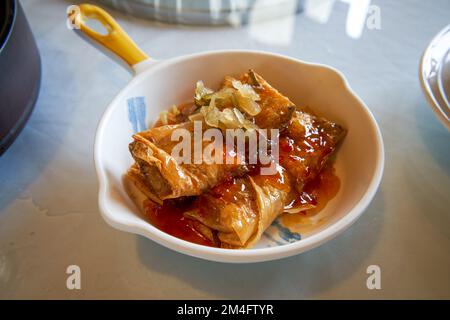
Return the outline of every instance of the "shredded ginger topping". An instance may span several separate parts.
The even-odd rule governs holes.
[[[231,79],[232,87],[227,87],[215,92],[205,86],[202,81],[197,81],[195,92],[195,103],[199,108],[199,112],[195,113],[188,118],[192,121],[203,120],[208,126],[224,129],[228,128],[233,129],[243,128],[247,130],[257,129],[256,124],[245,116],[255,117],[261,110],[261,106],[256,102],[260,100],[260,96],[255,92],[252,86],[243,83],[235,79]]]

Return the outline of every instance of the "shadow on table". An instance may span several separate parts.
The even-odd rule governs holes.
[[[73,112],[73,105],[65,97],[63,92],[55,92],[55,84],[59,81],[64,81],[66,90],[74,90],[75,85],[71,78],[66,76],[71,74],[75,71],[68,66],[67,58],[52,47],[53,52],[48,52],[40,47],[42,64],[42,76],[40,93],[34,109],[27,124],[9,149],[0,157],[0,182],[2,186],[0,194],[0,212],[18,197],[25,197],[24,190],[35,181],[50,164],[54,157],[66,144],[65,139]],[[61,180],[65,181],[66,177],[60,175]],[[70,166],[70,156],[66,164]],[[43,44],[38,42],[39,46]]]
[[[417,128],[423,143],[426,147],[429,153],[442,169],[450,176],[450,132],[439,121],[431,110],[429,106],[426,105],[425,99],[423,99],[423,103],[415,107],[415,115],[417,124]]]
[[[383,224],[384,202],[381,189],[371,205],[357,222],[348,230],[332,241],[313,250],[294,257],[270,262],[251,264],[227,264],[206,261],[177,253],[158,245],[143,237],[138,237],[137,244],[138,255],[145,266],[153,271],[166,274],[175,277],[204,292],[210,297],[215,297],[229,299],[290,299],[310,298],[318,295],[336,286],[344,280],[358,272],[356,276],[361,279],[361,288],[365,288],[367,266],[377,262],[367,260],[379,238]],[[189,298],[181,292],[170,298]]]

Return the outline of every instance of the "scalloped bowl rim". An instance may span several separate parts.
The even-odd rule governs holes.
[[[151,60],[143,62],[143,71],[139,72],[116,96],[111,102],[100,119],[97,129],[94,147],[94,159],[99,185],[99,206],[102,217],[111,226],[119,230],[136,234],[146,237],[170,249],[195,257],[218,262],[241,263],[246,263],[268,261],[296,255],[314,248],[334,238],[345,230],[355,222],[368,206],[375,195],[381,182],[384,168],[384,145],[380,129],[373,115],[367,106],[351,88],[346,78],[338,69],[322,64],[312,63],[274,53],[250,50],[217,50],[213,51],[205,51],[201,53],[186,55],[159,61]],[[225,53],[240,54],[238,53],[262,55],[289,60],[289,61],[328,70],[338,76],[348,94],[352,95],[366,114],[372,126],[371,130],[375,132],[377,156],[375,172],[364,194],[346,215],[323,230],[302,240],[292,243],[274,247],[238,250],[209,247],[189,242],[170,235],[164,232],[147,222],[144,227],[127,221],[122,221],[106,208],[108,197],[107,193],[109,185],[103,165],[100,151],[100,145],[103,138],[104,128],[110,117],[118,100],[122,98],[131,86],[143,80],[148,72],[153,72],[170,64],[204,56]]]
[[[424,67],[430,58],[428,57],[431,55],[433,48],[438,42],[442,36],[444,34],[450,31],[450,25],[446,25],[437,35],[435,35],[424,50],[421,57],[419,67],[419,76],[421,88],[431,109],[434,113],[438,120],[450,131],[450,122],[447,118],[430,86],[429,82],[425,73],[425,69]],[[438,62],[442,64],[442,61]],[[445,105],[443,108],[447,108]],[[438,73],[438,77],[440,76]]]

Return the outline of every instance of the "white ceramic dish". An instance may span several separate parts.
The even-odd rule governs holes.
[[[318,246],[335,237],[351,225],[364,211],[374,196],[381,181],[384,163],[384,148],[379,128],[373,116],[367,107],[350,88],[343,75],[335,69],[322,65],[306,63],[295,59],[270,53],[250,51],[217,51],[184,56],[164,61],[146,60],[132,66],[135,74],[132,80],[114,99],[106,110],[99,124],[95,141],[95,164],[99,181],[99,205],[102,216],[114,228],[144,236],[168,248],[189,255],[215,261],[239,263],[273,260],[298,254]],[[329,216],[327,222],[301,235],[302,239],[287,239],[278,228],[272,226],[254,249],[236,250],[207,247],[181,240],[163,232],[145,221],[125,192],[122,183],[122,176],[133,162],[127,148],[134,131],[142,129],[157,118],[160,112],[173,105],[191,100],[196,80],[202,79],[210,87],[218,86],[225,75],[242,73],[251,67],[297,104],[310,106],[319,113],[345,126],[348,130],[348,134],[336,157],[335,167],[342,184],[337,195],[320,214]]]
[[[437,117],[446,128],[450,131],[450,43],[450,25],[448,25],[437,34],[432,40],[424,52],[421,59],[419,71],[419,76],[422,89],[430,106]]]

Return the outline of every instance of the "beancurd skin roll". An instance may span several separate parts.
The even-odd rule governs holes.
[[[225,160],[220,163],[207,163],[203,160],[201,164],[195,164],[192,157],[190,163],[179,163],[172,155],[173,148],[180,142],[171,139],[173,133],[180,129],[187,130],[191,135],[191,146],[194,146],[194,121],[189,121],[179,124],[161,125],[133,135],[134,141],[129,145],[129,149],[144,179],[148,192],[152,192],[154,196],[161,200],[171,199],[188,196],[200,195],[230,177],[238,177],[248,172],[248,167],[245,162],[245,155],[238,154],[232,156],[236,159],[233,164],[227,164]],[[285,129],[289,123],[295,108],[294,104],[253,71],[249,71],[240,77],[240,86],[251,86],[250,92],[259,96],[258,103],[260,112],[252,118],[247,115],[249,121],[253,121],[259,128],[272,129]],[[224,82],[223,87],[231,87],[236,86],[235,79],[227,77]],[[201,141],[203,148],[211,142]],[[208,129],[204,122],[203,130]],[[225,153],[225,144],[223,140],[223,149]],[[224,159],[230,155],[224,153]]]
[[[193,122],[183,123],[184,124],[162,126],[151,129],[133,136],[134,140],[129,147],[131,153],[134,159],[148,189],[156,197],[161,200],[177,198],[187,196],[199,195],[213,187],[228,177],[238,176],[247,172],[247,168],[244,157],[237,154],[233,155],[235,159],[232,164],[222,163],[209,163],[203,162],[199,164],[194,164],[193,157],[193,151],[190,163],[180,163],[170,154],[178,141],[171,141],[171,136],[174,131],[178,129],[183,129],[193,132]],[[193,146],[193,134],[191,134],[192,139],[191,144]],[[204,145],[211,143],[203,141]]]
[[[221,247],[238,249],[253,247],[273,221],[277,217],[282,213],[290,191],[290,185],[286,173],[279,166],[278,171],[275,175],[270,176],[254,175],[236,179],[227,182],[213,189],[208,193],[198,197],[189,211],[185,212],[186,217],[196,220],[216,232]]]
[[[301,192],[305,184],[313,179],[318,175],[343,139],[346,134],[346,130],[341,126],[331,121],[316,116],[309,112],[297,110],[293,115],[289,125],[280,137],[279,146],[279,162],[288,172],[297,190]]]
[[[242,83],[250,85],[257,92],[260,97],[259,103],[262,111],[254,117],[255,123],[259,128],[266,129],[275,129],[284,130],[289,124],[291,118],[296,108],[294,103],[272,86],[261,76],[252,70],[242,75],[239,79]],[[225,77],[223,87],[231,87],[233,86],[232,82],[233,78],[229,77]]]
[[[199,197],[198,209],[188,212],[187,216],[197,220],[217,232],[221,247],[230,248],[250,248],[259,240],[261,236],[274,220],[285,211],[286,206],[297,202],[295,201],[303,192],[303,187],[318,175],[346,133],[345,129],[334,123],[304,111],[296,111],[293,116],[288,127],[282,134],[280,141],[280,164],[277,168],[277,174],[270,176],[260,175],[252,175],[218,186],[205,195]],[[295,207],[288,207],[292,211],[300,211],[310,205],[297,203]]]

